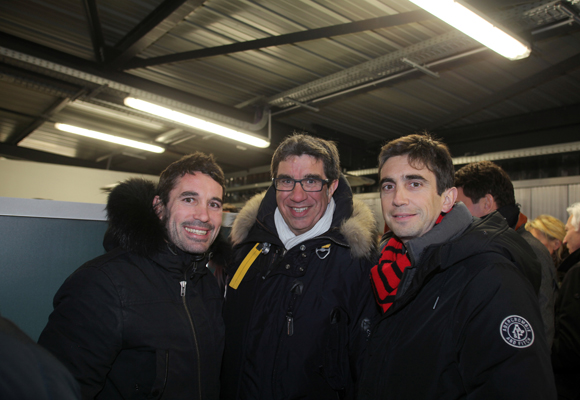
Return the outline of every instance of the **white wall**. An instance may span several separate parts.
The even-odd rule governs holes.
[[[567,207],[572,204],[580,201],[580,176],[565,177],[517,181],[513,181],[515,192],[516,202],[521,205],[521,210],[530,220],[535,218],[542,214],[552,215],[565,223],[568,218]]]
[[[106,204],[107,196],[101,189],[132,177],[140,177],[157,182],[158,176],[134,174],[104,170],[48,164],[25,161],[17,161],[0,158],[0,197],[24,198],[33,199],[46,199],[62,201],[87,203]]]

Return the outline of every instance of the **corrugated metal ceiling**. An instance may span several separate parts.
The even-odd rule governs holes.
[[[533,56],[521,61],[509,61],[487,50],[474,52],[482,46],[423,12],[407,0],[258,0],[141,0],[137,1],[53,0],[0,0],[0,153],[10,157],[156,174],[179,156],[197,150],[214,153],[226,172],[233,173],[267,165],[278,141],[296,129],[338,141],[345,169],[372,168],[378,147],[387,140],[428,128],[448,140],[454,156],[523,147],[522,136],[529,138],[530,146],[571,141],[570,124],[580,126],[580,119],[568,122],[559,136],[561,121],[550,121],[552,135],[547,139],[539,132],[511,130],[498,149],[492,135],[469,135],[483,124],[510,119],[512,126],[538,112],[580,107],[580,25],[575,21],[534,35],[531,31],[564,21],[579,10],[577,1],[472,0],[468,2],[533,42]],[[272,146],[266,150],[255,149],[127,109],[120,101],[128,93],[148,93],[156,99],[179,108],[206,110],[231,122],[251,124],[260,120],[268,109],[272,111]],[[150,155],[55,130],[53,122],[68,122],[138,140],[162,142],[168,149],[163,155]],[[438,80],[415,70],[401,60],[405,56],[439,74]],[[306,103],[310,108],[295,106],[292,101]],[[256,132],[267,137],[267,127]]]

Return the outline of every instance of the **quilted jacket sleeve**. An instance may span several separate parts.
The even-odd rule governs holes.
[[[556,394],[553,376],[550,365],[549,352],[536,295],[532,289],[509,263],[496,263],[486,266],[466,285],[454,315],[454,331],[456,336],[456,352],[462,377],[469,399],[512,399],[516,398],[539,399],[556,399]]]
[[[107,275],[98,268],[83,266],[70,276],[61,287],[54,298],[54,310],[50,316],[49,321],[42,333],[38,342],[54,354],[70,371],[80,384],[83,399],[93,399],[102,390],[107,373],[121,348],[122,336],[122,314],[120,298],[115,287]]]

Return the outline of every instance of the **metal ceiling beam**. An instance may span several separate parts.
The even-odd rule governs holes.
[[[475,140],[492,140],[497,138],[521,133],[522,132],[530,134],[536,131],[542,131],[552,129],[557,129],[563,127],[580,125],[580,104],[573,104],[573,105],[539,111],[513,116],[461,127],[435,131],[437,136],[441,137],[446,144],[450,145],[457,145],[472,142]],[[546,138],[546,144],[554,143],[553,138]]]
[[[196,50],[164,56],[155,57],[148,59],[135,59],[127,63],[126,68],[129,69],[140,68],[213,56],[222,55],[274,46],[278,46],[331,37],[385,28],[424,21],[425,20],[435,18],[431,14],[423,10],[414,11],[343,24],[282,35],[221,46]]]
[[[16,145],[32,133],[53,116],[58,113],[63,109],[71,102],[80,96],[85,93],[85,89],[81,89],[76,95],[70,98],[60,98],[53,103],[50,107],[43,112],[41,116],[36,118],[34,121],[21,131],[15,133],[9,137],[6,141],[7,144],[11,144]]]
[[[34,115],[29,114],[20,112],[18,111],[8,109],[1,107],[0,108],[0,114],[2,113],[14,115],[19,117],[30,118],[36,118],[36,116]]]
[[[96,62],[100,64],[104,63],[106,58],[105,49],[105,44],[102,31],[102,27],[100,21],[96,4],[96,0],[83,0],[82,2],[84,7],[87,19],[91,40],[93,47]]]
[[[478,101],[470,104],[457,110],[453,113],[442,118],[434,122],[427,127],[427,130],[435,130],[488,107],[519,94],[534,87],[554,79],[561,75],[580,67],[580,53],[560,62],[516,83]]]
[[[104,164],[77,158],[73,158],[69,157],[46,152],[26,148],[11,144],[0,143],[0,155],[10,158],[31,161],[54,164],[93,168],[100,169],[104,169]]]
[[[144,91],[179,102],[233,118],[244,120],[250,120],[251,117],[246,113],[233,107],[228,106],[161,84],[123,72],[101,69],[96,63],[62,52],[1,32],[0,33],[0,46],[33,57],[51,62],[108,80],[116,82],[140,90]]]
[[[9,83],[13,85],[17,85],[33,91],[59,97],[70,97],[76,94],[82,87],[53,77],[50,77],[18,67],[0,62],[0,81]]]
[[[434,131],[450,149],[451,153],[455,156],[468,156],[476,154],[495,152],[499,149],[504,150],[512,150],[521,148],[523,142],[528,147],[553,145],[553,144],[577,141],[580,127],[580,104],[573,105],[514,116],[452,129]]]
[[[108,65],[113,68],[121,67],[124,63],[133,58],[138,54],[172,29],[197,8],[204,3],[204,0],[165,0],[154,10],[139,24],[122,39],[116,44],[114,49],[118,54],[108,62]]]

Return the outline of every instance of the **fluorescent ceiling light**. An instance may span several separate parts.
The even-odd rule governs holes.
[[[166,150],[163,147],[152,145],[136,141],[107,134],[78,127],[60,123],[56,123],[55,126],[59,130],[83,136],[114,143],[147,151],[158,153],[162,153]]]
[[[410,0],[411,2],[424,9],[445,22],[486,46],[501,55],[511,60],[516,60],[525,58],[529,56],[531,52],[529,45],[516,39],[464,6],[453,0]]]
[[[157,105],[138,99],[128,97],[124,99],[125,105],[148,113],[202,130],[257,147],[265,148],[271,144],[265,140],[244,132],[239,131],[214,123]]]

